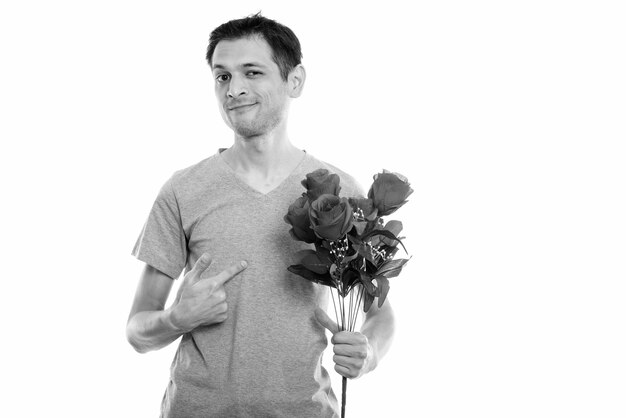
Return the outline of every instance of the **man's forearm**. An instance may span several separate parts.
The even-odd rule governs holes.
[[[371,314],[367,314],[360,332],[366,336],[371,347],[373,356],[367,368],[367,372],[373,370],[388,351],[391,345],[395,329],[394,325],[395,321],[393,311],[389,303],[385,303],[382,307]]]
[[[172,322],[171,317],[171,310],[146,311],[138,312],[128,321],[127,328],[127,339],[137,352],[144,353],[150,351],[159,349],[168,345],[182,335],[185,331],[176,327]]]

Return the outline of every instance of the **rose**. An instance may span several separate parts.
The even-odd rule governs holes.
[[[323,194],[310,204],[309,213],[312,228],[317,236],[323,239],[334,241],[343,238],[352,227],[353,211],[349,204],[348,199],[329,194]]]
[[[374,176],[374,181],[368,193],[368,197],[374,201],[374,205],[378,208],[378,216],[384,216],[389,215],[406,203],[406,199],[413,191],[408,182],[407,178],[397,173],[393,173],[383,169],[383,173],[379,173]]]
[[[292,227],[289,232],[292,238],[309,243],[315,242],[316,236],[311,226],[309,216],[309,202],[307,196],[303,195],[290,205],[287,213],[284,217],[285,222],[291,225]]]
[[[330,174],[328,170],[324,169],[318,169],[308,174],[307,174],[305,179],[301,183],[307,190],[306,194],[311,202],[315,200],[320,196],[324,194],[329,194],[338,196],[341,188],[339,185],[340,179],[337,174]]]

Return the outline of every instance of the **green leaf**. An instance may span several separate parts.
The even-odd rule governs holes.
[[[399,238],[397,237],[391,232],[383,229],[384,230],[376,230],[364,235],[362,238],[365,242],[366,238],[368,238],[372,237],[383,236],[388,238],[394,241],[397,241],[407,253],[409,253],[408,252]],[[375,245],[373,244],[374,240],[372,240],[372,245]]]
[[[399,268],[393,269],[382,274],[384,277],[389,278],[397,277],[401,273],[402,267],[397,267]]]
[[[394,234],[397,238],[397,240],[390,240],[384,237],[381,239],[382,243],[391,247],[395,247],[401,240],[398,236],[402,230],[403,226],[401,222],[397,220],[391,220],[385,224],[384,230],[386,230]]]
[[[369,294],[368,292],[364,292],[363,297],[363,310],[364,312],[368,312],[374,300],[374,296]]]
[[[316,254],[316,251],[312,249],[304,249],[306,250],[301,250],[296,252],[295,255],[298,260],[302,260],[305,257],[310,254]]]
[[[373,234],[377,231],[381,231],[385,229],[381,223],[375,223],[368,230],[365,234],[363,234],[361,238],[365,241],[366,240],[370,242],[373,246],[377,246],[379,245],[381,241],[379,237]]]
[[[324,274],[329,272],[329,266],[324,262],[320,259],[317,253],[313,252],[306,255],[304,257],[301,261],[301,264],[309,270],[315,273],[320,274]]]
[[[378,299],[378,305],[379,309],[384,303],[390,287],[389,282],[385,276],[376,276]]]
[[[335,288],[334,282],[329,274],[318,274],[308,269],[302,265],[298,264],[299,265],[292,265],[288,267],[288,270],[293,273],[313,282]]]
[[[361,237],[361,238],[364,242],[367,238],[369,238],[380,235],[386,236],[392,239],[397,240],[398,238],[390,231],[388,231],[384,229],[375,229],[377,230],[373,230],[366,234]]]
[[[391,220],[386,223],[384,229],[389,231],[393,233],[393,234],[397,236],[402,230],[403,228],[402,222],[397,220]]]
[[[347,236],[349,241],[354,244],[362,244],[363,242],[363,240],[359,237],[353,235],[349,235]]]
[[[358,235],[362,235],[364,232],[368,224],[368,222],[366,221],[356,221],[352,223]]]
[[[333,264],[335,263],[333,261],[334,257],[330,252],[330,250],[323,246],[318,244],[316,244],[316,252],[319,259],[329,267]]]
[[[373,276],[364,271],[360,271],[361,278],[361,282],[364,288],[366,293],[372,296],[376,296],[376,287],[372,281],[373,280]]]
[[[342,265],[346,266],[347,265],[351,262],[359,257],[360,255],[359,253],[355,251],[353,254],[345,256],[342,261]]]
[[[369,247],[362,243],[360,244],[353,244],[353,248],[357,251],[357,253],[367,260],[371,262],[372,264],[376,264],[371,251]]]
[[[396,246],[397,247],[388,247],[386,246],[381,249],[384,249],[386,253],[389,257],[393,258],[395,255],[399,250],[400,249]]]
[[[395,260],[390,260],[384,263],[379,269],[376,274],[379,275],[383,275],[388,278],[394,277],[398,276],[401,271],[403,267],[410,259],[397,259]]]
[[[349,268],[345,270],[344,269],[341,279],[343,286],[344,291],[342,295],[344,298],[354,286],[360,282],[361,275],[359,271],[353,268]]]

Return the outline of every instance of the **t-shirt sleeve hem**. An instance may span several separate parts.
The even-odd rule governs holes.
[[[151,255],[147,253],[138,251],[134,249],[131,254],[140,261],[144,262],[154,268],[165,274],[171,278],[175,280],[179,278],[183,269],[168,264],[167,261],[160,258],[156,256]]]

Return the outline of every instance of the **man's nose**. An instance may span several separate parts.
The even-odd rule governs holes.
[[[227,93],[228,97],[235,98],[244,95],[248,93],[246,82],[242,77],[232,76],[230,81],[229,86]]]

